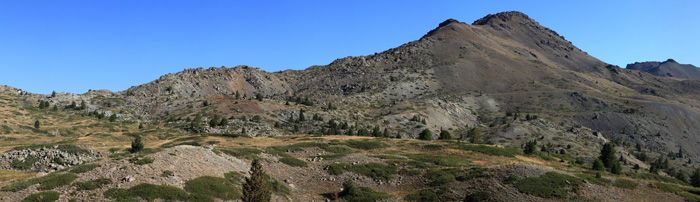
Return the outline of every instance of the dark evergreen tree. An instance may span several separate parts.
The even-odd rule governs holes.
[[[525,145],[524,149],[524,153],[529,155],[534,153],[536,149],[537,141],[535,140],[531,140],[533,141],[528,141]]]
[[[53,90],[51,96],[52,98],[56,97],[56,92],[54,91]]]
[[[379,126],[375,126],[373,129],[372,134],[372,136],[376,137],[380,137],[382,135],[380,130]]]
[[[469,129],[467,136],[470,138],[470,142],[474,144],[481,144],[482,142],[480,133],[478,128],[476,127]]]
[[[594,170],[601,171],[605,171],[605,166],[603,162],[598,158],[596,158],[592,166],[593,171]]]
[[[430,130],[426,128],[426,129],[423,130],[419,135],[419,139],[424,140],[432,140],[432,134]]]
[[[452,139],[451,134],[446,130],[441,130],[441,131],[439,135],[439,139],[444,140],[448,140]]]
[[[382,136],[385,137],[389,137],[390,136],[388,128],[385,128]]]
[[[245,177],[245,182],[242,187],[243,194],[243,198],[242,198],[244,202],[269,202],[271,199],[271,193],[268,189],[266,183],[266,175],[261,164],[258,159],[254,159],[251,168],[250,173],[250,177]]]
[[[688,180],[686,175],[683,170],[679,170],[678,173],[677,171],[674,177],[677,179],[686,183],[688,183]]]
[[[695,187],[700,187],[700,168],[696,168],[693,172],[691,176],[690,177],[690,184]]]
[[[300,109],[298,121],[300,122],[304,122],[305,120],[305,118],[304,111],[305,113],[304,109]]]
[[[136,153],[140,151],[144,148],[144,145],[142,141],[142,137],[140,135],[136,135],[134,140],[132,141],[131,146],[130,152],[132,153]]]
[[[611,168],[618,160],[615,155],[616,151],[615,152],[614,145],[610,142],[605,144],[604,143],[603,148],[602,147],[599,159],[602,161],[606,168]]]
[[[357,135],[360,136],[370,136],[370,134],[368,130],[364,128],[360,128],[362,129],[359,129]]]
[[[40,127],[40,121],[38,120],[36,120],[34,124],[34,128],[39,129]]]
[[[109,118],[110,123],[111,122],[115,122],[117,119],[117,115],[116,114],[112,114]]]

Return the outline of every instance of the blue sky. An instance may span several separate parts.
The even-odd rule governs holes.
[[[681,63],[700,65],[700,1],[600,1],[478,1],[346,1],[188,1],[166,0],[138,1],[124,0],[76,1],[70,0],[48,1],[0,1],[0,83],[38,93],[64,92],[83,93],[91,89],[104,89],[119,91],[154,80],[162,75],[197,67],[249,65],[268,71],[291,69],[303,69],[313,65],[325,65],[338,58],[372,54],[418,39],[446,19],[451,18],[470,23],[488,14],[514,10],[523,12],[543,25],[554,30],[578,47],[603,61],[621,66],[638,61],[661,61],[672,58]]]

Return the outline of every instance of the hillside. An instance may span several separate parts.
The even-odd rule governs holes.
[[[638,70],[652,74],[657,76],[668,77],[672,77],[682,79],[700,80],[700,68],[689,64],[680,64],[673,59],[669,59],[662,62],[636,62],[632,64],[629,64],[625,67],[628,69]]]
[[[467,201],[480,199],[495,201],[654,201],[698,200],[700,190],[679,179],[689,177],[700,160],[700,105],[700,81],[656,76],[647,72],[621,68],[601,61],[579,49],[563,37],[520,12],[504,12],[486,16],[469,24],[452,19],[445,20],[418,40],[372,55],[341,58],[327,65],[312,66],[306,69],[268,72],[250,66],[197,68],[165,75],[151,82],[133,87],[121,92],[93,91],[81,95],[66,93],[47,95],[32,94],[7,86],[0,86],[0,151],[6,154],[0,157],[0,201],[17,201],[39,191],[50,190],[58,192],[60,200],[103,201],[144,199],[224,201],[240,199],[241,184],[253,159],[260,159],[271,177],[274,201],[333,200],[345,181],[376,191],[365,194],[395,201]],[[619,171],[606,163],[607,171],[593,169],[605,143],[612,146]],[[206,193],[190,186],[210,186],[206,183],[214,183],[234,192]],[[142,136],[146,149],[136,153],[129,153],[131,141]],[[138,195],[153,190],[165,190],[173,195]],[[536,150],[528,152],[526,146],[533,141]],[[54,187],[45,187],[47,181],[58,181]]]

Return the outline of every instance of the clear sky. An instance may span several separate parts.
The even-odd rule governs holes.
[[[28,1],[0,1],[0,84],[21,88],[31,92],[47,94],[54,90],[58,92],[84,93],[90,89],[104,89],[119,91],[154,80],[162,75],[198,67],[248,65],[270,71],[306,68],[313,65],[325,65],[338,58],[373,54],[418,39],[446,19],[451,18],[470,23],[488,14],[514,10],[523,12],[543,25],[552,29],[583,50],[603,61],[623,67],[627,64],[638,61],[661,61],[672,58],[681,63],[700,66],[700,1],[498,1],[334,1],[226,1],[200,0],[196,1],[160,0],[139,1],[135,0],[60,0]]]

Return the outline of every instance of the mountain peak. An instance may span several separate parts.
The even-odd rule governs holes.
[[[451,24],[456,23],[463,23],[459,21],[451,18],[442,22],[434,29],[430,31],[425,35],[423,37],[431,36],[435,34],[437,31],[438,30]]]
[[[508,12],[503,12],[495,14],[490,14],[478,20],[474,21],[473,25],[479,25],[494,24],[498,23],[499,24],[513,22],[524,22],[533,21],[530,17],[523,13],[518,11],[510,11]]]
[[[678,63],[673,59],[667,59],[667,60],[662,63]]]

